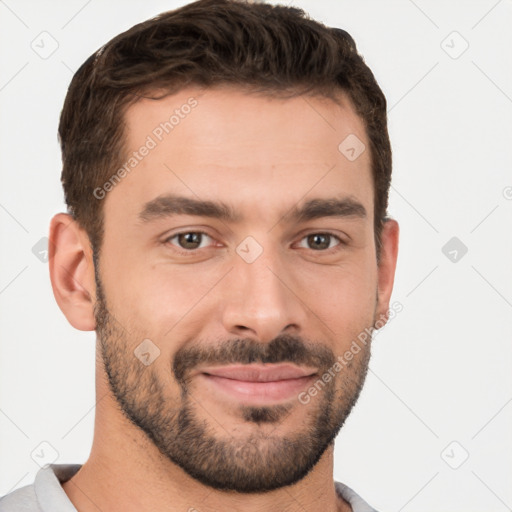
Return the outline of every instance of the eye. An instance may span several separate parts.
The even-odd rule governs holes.
[[[212,242],[213,240],[210,236],[203,232],[196,231],[198,232],[190,231],[192,232],[185,232],[177,233],[166,239],[165,242],[168,242],[182,249],[188,250],[190,251],[206,247],[208,245],[208,241]]]
[[[319,251],[330,249],[338,245],[343,244],[342,240],[338,237],[332,234],[328,233],[312,233],[303,238],[299,243],[299,247],[303,247]]]

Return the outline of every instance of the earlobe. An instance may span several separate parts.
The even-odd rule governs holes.
[[[59,213],[52,218],[50,226],[49,247],[49,266],[51,283],[55,298],[60,308],[72,326],[77,329],[87,331],[95,329],[94,306],[96,298],[95,290],[94,269],[91,250],[88,236],[70,215],[63,213]]]
[[[378,295],[376,315],[376,323],[381,327],[386,324],[388,314],[389,304],[394,282],[395,272],[398,253],[399,235],[399,226],[396,220],[388,219],[383,224],[381,236],[381,248],[380,261],[378,264]]]

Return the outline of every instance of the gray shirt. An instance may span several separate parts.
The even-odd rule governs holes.
[[[0,512],[78,512],[60,485],[68,480],[80,469],[81,465],[73,464],[52,464],[44,467],[38,471],[33,484],[17,489],[0,499]],[[348,487],[339,482],[335,482],[336,491],[351,505],[353,512],[377,512],[368,505],[364,500]]]

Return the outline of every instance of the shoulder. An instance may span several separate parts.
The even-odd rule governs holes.
[[[29,485],[18,489],[8,494],[0,499],[0,512],[24,512],[35,511],[39,512],[41,510],[38,505],[37,498],[34,487],[34,485]]]
[[[64,512],[77,512],[62,488],[61,483],[65,482],[75,474],[81,466],[72,464],[51,464],[40,469],[36,475],[34,483],[30,485],[17,489],[1,498],[0,499],[0,512],[49,512],[53,510],[58,510]]]
[[[343,483],[335,481],[335,488],[337,493],[346,501],[351,505],[353,512],[378,512],[372,507],[365,501],[354,491]]]

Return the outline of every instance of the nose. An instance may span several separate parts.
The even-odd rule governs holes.
[[[290,271],[285,269],[285,264],[267,250],[255,261],[249,263],[240,258],[236,259],[234,267],[230,273],[222,297],[223,304],[222,319],[224,329],[231,334],[242,337],[250,337],[262,342],[268,342],[280,334],[299,334],[303,330],[306,317],[305,306],[297,294],[297,286]]]

